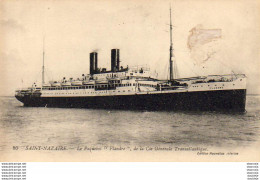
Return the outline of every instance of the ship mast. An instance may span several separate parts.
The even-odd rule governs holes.
[[[44,50],[45,44],[45,40],[44,42],[45,38],[44,36],[43,38],[43,58],[42,71],[42,87],[45,83],[45,72],[44,61],[45,51],[44,53],[45,48]]]
[[[169,69],[170,67],[170,81],[174,80],[173,79],[173,59],[172,61],[173,57],[173,49],[172,34],[172,26],[171,11],[171,6],[170,9],[170,56],[169,61],[170,65]]]
[[[169,67],[170,77],[170,81],[172,81],[178,77],[177,65],[174,57],[173,50],[172,32],[173,27],[172,23],[171,10],[171,6],[170,9],[170,55],[169,62],[170,66]]]

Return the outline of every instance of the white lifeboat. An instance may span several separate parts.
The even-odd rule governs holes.
[[[71,82],[67,81],[63,82],[60,84],[63,86],[71,86]]]
[[[91,80],[87,82],[87,81],[82,82],[85,84],[83,85],[94,85],[95,83],[95,81]]]
[[[90,81],[88,80],[84,80],[83,83],[85,85],[90,84]]]
[[[82,85],[82,81],[78,80],[74,81],[73,82],[72,80],[71,85],[78,86]]]
[[[49,84],[43,84],[42,87],[50,87],[52,85],[48,83]]]
[[[96,80],[96,83],[108,83],[108,80]]]
[[[51,86],[56,87],[60,87],[61,85],[61,83],[59,82],[54,81],[51,85]]]

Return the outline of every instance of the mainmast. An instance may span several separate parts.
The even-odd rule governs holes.
[[[169,66],[170,70],[170,81],[174,80],[173,79],[173,59],[172,61],[173,57],[173,49],[172,34],[172,27],[171,12],[171,6],[170,9],[170,56],[169,60],[170,68]]]
[[[45,51],[44,53],[45,48],[44,50],[45,44],[45,40],[44,42],[45,38],[44,36],[43,38],[43,59],[42,72],[42,87],[45,83],[45,72],[44,61]]]

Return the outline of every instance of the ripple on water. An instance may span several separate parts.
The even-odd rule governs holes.
[[[241,113],[198,112],[167,112],[110,110],[57,108],[39,108],[21,107],[21,104],[13,98],[0,97],[0,127],[3,131],[5,135],[0,141],[0,152],[10,146],[6,143],[20,145],[44,145],[44,144],[73,146],[82,145],[92,145],[96,146],[109,145],[149,146],[166,145],[176,146],[185,145],[208,146],[231,147],[245,146],[258,140],[259,139],[260,119],[259,96],[247,96],[247,113]]]

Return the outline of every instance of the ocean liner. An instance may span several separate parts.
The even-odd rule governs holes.
[[[176,71],[175,61],[173,57],[172,28],[171,13],[170,14],[170,39],[169,76],[169,80],[159,80],[156,75],[151,72],[149,68],[145,67],[124,67],[120,66],[120,49],[111,49],[111,70],[108,71],[106,68],[98,68],[98,52],[90,52],[90,71],[88,75],[82,74],[81,78],[75,79],[72,78],[68,79],[64,78],[59,81],[52,81],[45,84],[44,50],[43,53],[42,80],[42,86],[38,87],[34,84],[31,88],[16,90],[15,97],[25,105],[23,106],[40,107],[97,108],[118,109],[132,109],[155,110],[182,110],[215,111],[235,111],[244,112],[246,99],[246,76],[242,74],[214,75],[202,76],[187,78],[177,78],[173,76]]]

